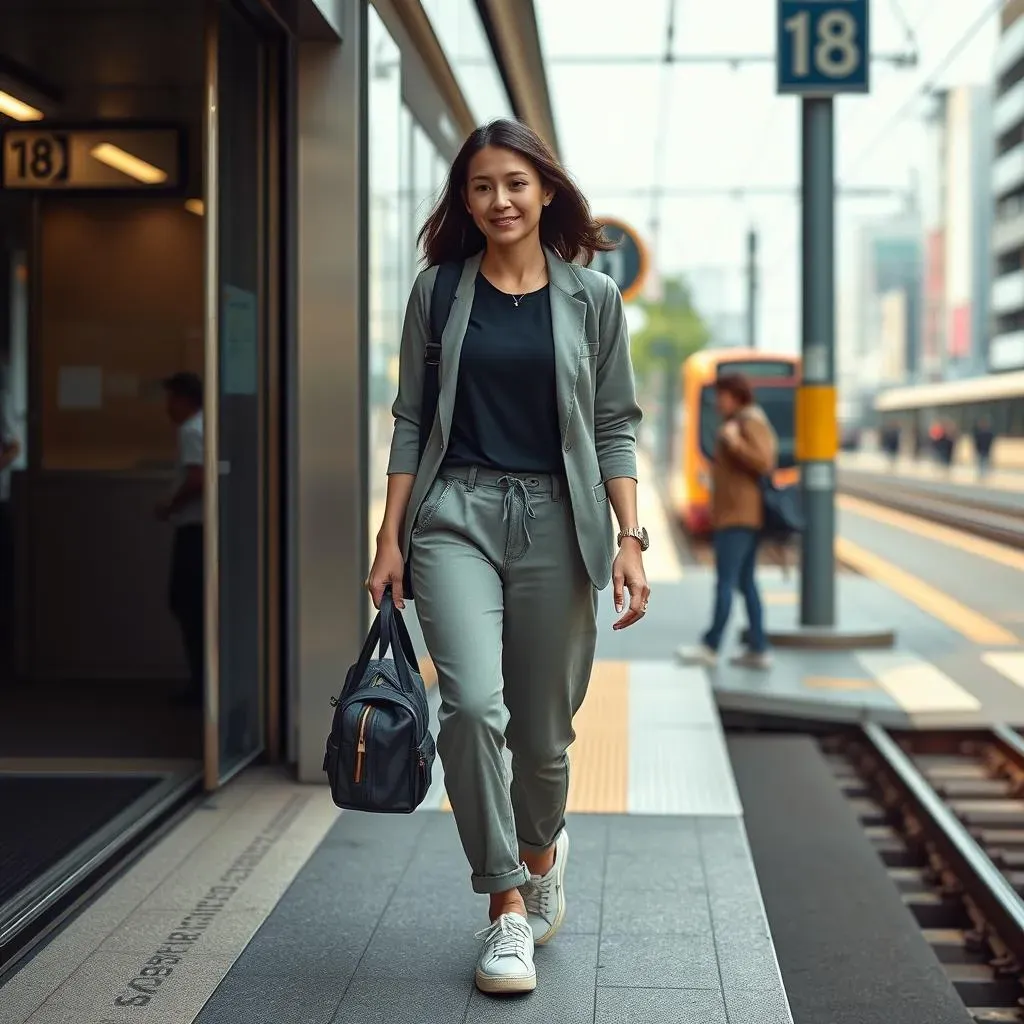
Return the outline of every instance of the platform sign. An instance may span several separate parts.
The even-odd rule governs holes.
[[[777,0],[777,89],[778,93],[814,97],[826,97],[841,93],[865,93],[869,91],[870,71],[869,0]]]
[[[617,244],[613,251],[596,253],[590,267],[611,277],[618,287],[624,300],[628,301],[636,296],[643,286],[648,272],[649,262],[646,248],[638,233],[632,227],[616,219],[602,217],[597,220],[603,227],[605,236]]]
[[[179,187],[181,175],[181,133],[175,129],[92,129],[41,127],[29,129],[12,129],[3,133],[0,187],[7,190],[34,191],[70,191],[165,190]]]

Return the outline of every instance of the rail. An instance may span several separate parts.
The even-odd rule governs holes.
[[[877,474],[843,470],[839,475],[838,488],[839,492],[978,536],[1017,548],[1024,548],[1024,504],[1014,504],[1012,496],[1002,499],[997,495],[982,496],[972,493],[957,493],[950,487]]]
[[[827,759],[867,834],[975,1022],[1024,1022],[1024,775],[1024,741],[1016,731],[1003,726],[970,730],[924,730],[900,732],[869,723],[822,741]]]

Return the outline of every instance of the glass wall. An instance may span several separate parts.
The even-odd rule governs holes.
[[[415,240],[438,195],[448,168],[433,143],[401,99],[401,52],[372,6],[368,10],[369,98],[370,145],[369,150],[369,386],[369,557],[372,557],[386,494],[388,456],[393,427],[392,407],[398,386],[398,364],[403,318],[412,283],[424,264]]]
[[[403,107],[401,93],[401,59],[399,49],[373,7],[368,5],[368,121],[372,127],[369,133],[369,278],[368,282],[369,378],[369,422],[368,427],[370,508],[368,521],[371,538],[376,534],[383,512],[386,487],[386,471],[391,432],[390,407],[394,397],[407,268],[407,237],[402,224],[402,170],[407,158],[407,131],[403,133]]]
[[[514,112],[498,68],[474,0],[421,0],[458,83],[477,122],[482,123],[498,117],[514,117]]]

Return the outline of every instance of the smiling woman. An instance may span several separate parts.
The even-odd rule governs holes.
[[[534,945],[548,942],[563,923],[566,908],[563,881],[569,846],[564,824],[573,718],[586,697],[595,652],[597,592],[613,580],[619,630],[643,618],[649,593],[641,555],[649,543],[637,520],[635,431],[640,421],[622,299],[611,278],[577,265],[610,248],[585,199],[539,136],[520,122],[499,119],[473,131],[455,158],[442,197],[420,233],[428,266],[413,285],[404,323],[386,505],[367,585],[378,608],[388,586],[401,608],[407,561],[423,635],[436,670],[442,703],[438,744],[450,800],[477,892],[490,895],[490,919],[476,971],[476,984],[484,992],[524,992],[535,988]],[[426,357],[441,340],[438,409],[425,445],[420,447]],[[445,298],[444,281],[455,285],[446,319],[430,306]],[[509,787],[502,753],[505,740],[513,753],[513,776]],[[619,522],[618,554],[612,544],[610,506]]]
[[[594,252],[609,251],[614,248],[592,216],[588,202],[542,140],[529,127],[510,119],[498,119],[477,129],[465,143],[450,169],[445,191],[420,235],[428,265],[466,258],[481,252],[492,237],[503,247],[529,238],[553,249],[562,260],[570,263],[585,255],[588,263]],[[513,222],[502,226],[495,222],[511,217]],[[541,207],[548,207],[542,220]]]

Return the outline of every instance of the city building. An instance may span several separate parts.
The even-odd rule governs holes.
[[[922,196],[925,258],[920,368],[915,380],[930,381],[963,378],[985,372],[991,337],[992,260],[992,99],[989,87],[962,85],[934,92],[927,124],[931,154],[925,162]]]
[[[993,335],[988,356],[988,370],[1004,371],[1024,368],[1024,3],[1014,0],[1003,8],[1001,16],[1001,34],[995,58],[995,98],[993,116],[993,130],[995,157],[991,180],[995,214],[992,243],[995,277],[992,289]]]
[[[20,443],[19,459],[0,474],[0,523],[12,570],[0,572],[0,752],[32,766],[34,803],[64,829],[48,847],[33,846],[23,877],[7,860],[0,895],[0,935],[35,926],[64,899],[83,864],[100,867],[197,791],[213,791],[257,758],[291,763],[300,781],[320,782],[332,699],[366,636],[369,607],[364,585],[383,480],[401,322],[416,263],[415,237],[462,140],[479,123],[498,115],[520,116],[558,148],[532,0],[82,0],[12,0],[0,7],[0,121],[3,143],[0,201],[0,375],[5,434]],[[202,543],[186,583],[199,605],[201,700],[176,700],[189,672],[178,623],[168,608],[168,569],[178,532],[154,513],[176,488],[180,443],[165,408],[165,380],[183,372],[200,377],[202,466],[203,496],[188,507]],[[85,775],[53,767],[71,757]],[[19,793],[16,771],[4,792]]]
[[[894,217],[862,224],[857,234],[851,290],[843,301],[841,323],[846,325],[839,338],[838,387],[840,392],[841,420],[858,424],[869,416],[874,396],[880,387],[910,378],[917,373],[919,364],[920,304],[922,264],[921,249],[921,221],[916,211],[909,210]]]

